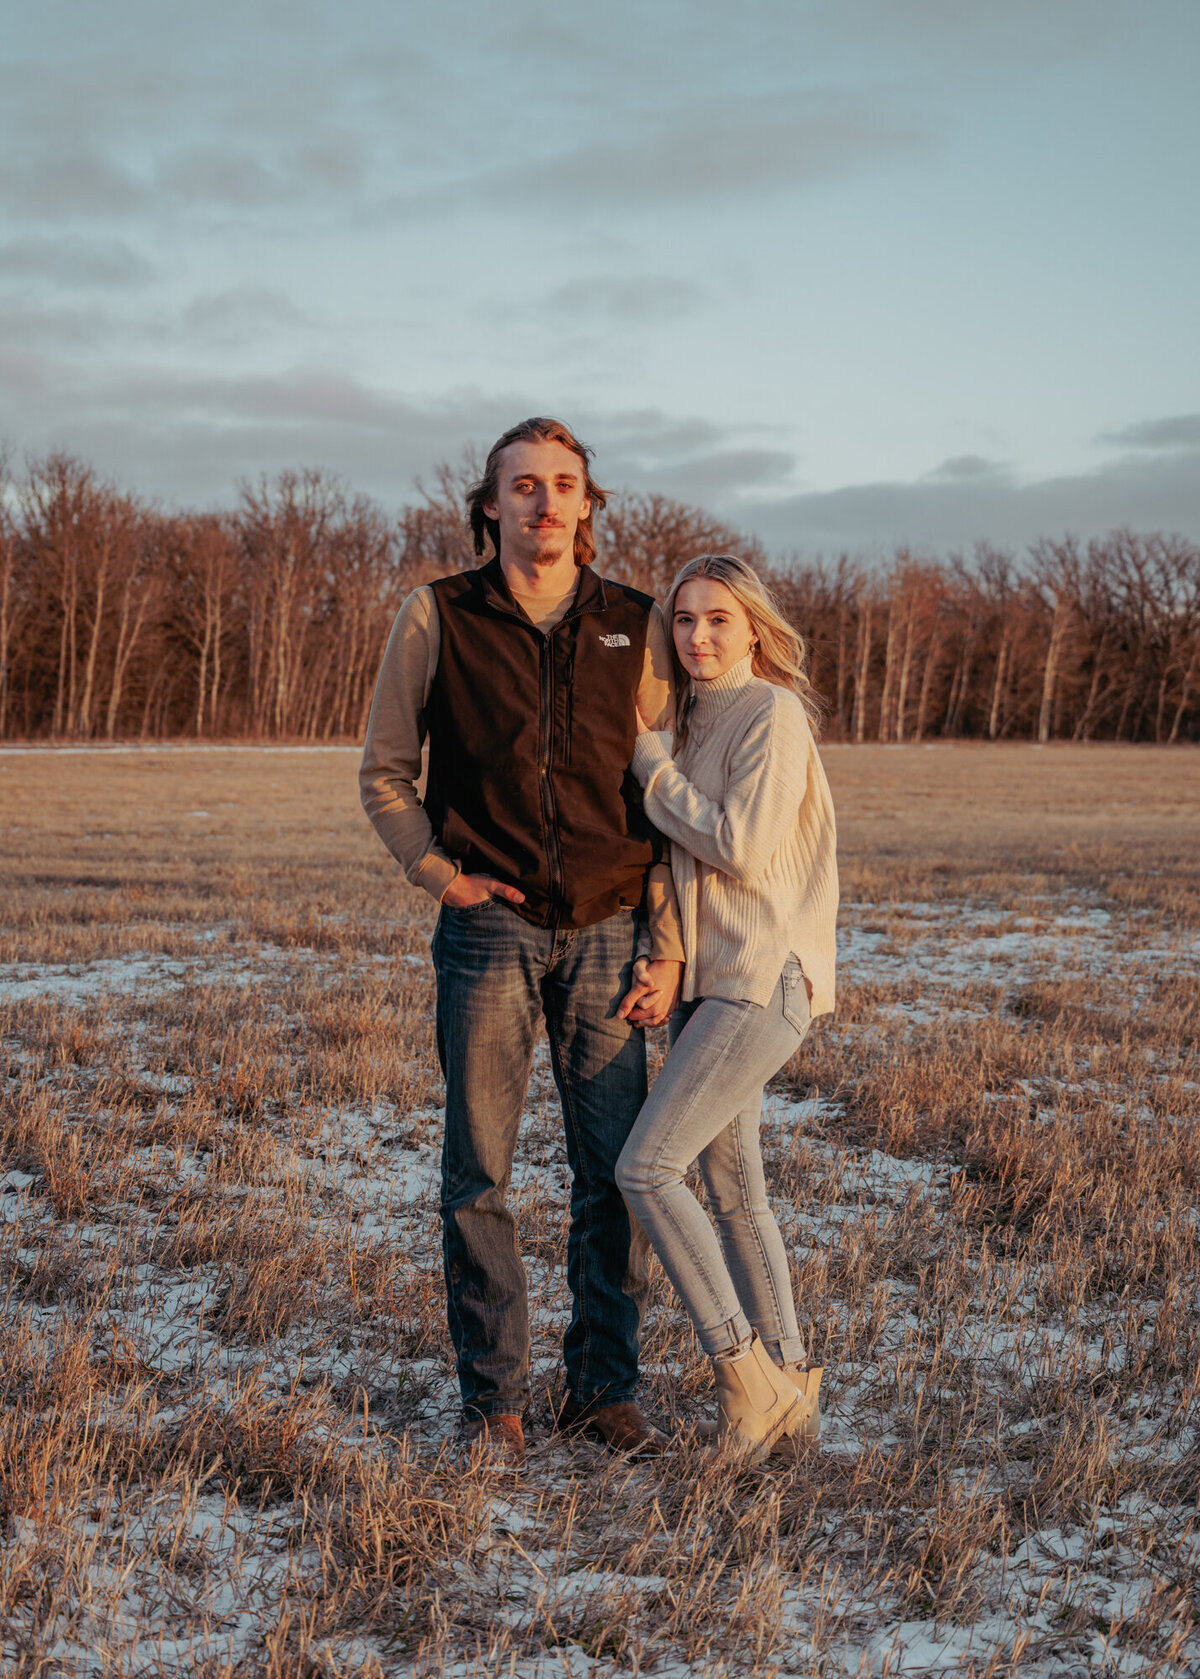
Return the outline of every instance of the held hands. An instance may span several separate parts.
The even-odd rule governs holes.
[[[504,883],[497,878],[481,874],[460,873],[446,889],[441,899],[442,904],[456,908],[466,908],[478,905],[492,898],[502,898],[516,904],[524,901],[524,894],[517,889]]]
[[[662,959],[653,961],[643,957],[634,962],[633,983],[617,1010],[618,1018],[630,1020],[634,1025],[652,1027],[663,1024],[675,1010],[679,1000],[683,967],[681,962]]]
[[[634,963],[632,986],[618,1007],[617,1016],[641,1027],[654,1027],[665,1023],[678,1004],[683,968],[682,962],[667,960],[652,961],[643,957]],[[524,902],[524,893],[489,875],[460,873],[442,895],[441,902],[449,907],[467,908],[479,905],[492,898],[502,898],[513,903]]]

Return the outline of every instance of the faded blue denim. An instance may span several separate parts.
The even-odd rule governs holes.
[[[515,1222],[506,1202],[539,1014],[545,1019],[555,1079],[562,1103],[568,1161],[572,1176],[566,1273],[574,1305],[562,1346],[570,1392],[578,1401],[612,1403],[632,1398],[638,1375],[638,1335],[646,1285],[648,1249],[615,1184],[615,1163],[646,1095],[644,1032],[615,1016],[631,980],[636,928],[632,911],[580,930],[539,929],[525,922],[499,899],[463,909],[442,906],[432,944],[437,980],[437,1046],[447,1085],[441,1207],[448,1312],[464,1410],[473,1415],[520,1414],[529,1398],[529,1334],[526,1274],[519,1255]]]
[[[669,1053],[617,1164],[617,1181],[688,1311],[705,1353],[719,1358],[744,1349],[754,1328],[777,1363],[803,1362],[806,1355],[798,1325],[785,1247],[767,1199],[759,1135],[764,1085],[800,1047],[811,1021],[806,981],[797,959],[790,957],[768,1005],[706,997],[684,1004],[671,1019]],[[690,1165],[697,1159],[716,1229],[684,1180]]]

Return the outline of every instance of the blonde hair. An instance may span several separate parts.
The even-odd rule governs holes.
[[[683,585],[706,577],[725,585],[745,611],[753,631],[752,674],[797,693],[814,734],[818,736],[823,715],[820,701],[806,671],[807,651],[804,642],[783,614],[773,594],[748,562],[729,554],[703,554],[687,562],[674,579],[664,606],[677,687],[677,733],[683,738],[694,684],[675,651],[673,627],[676,600]]]

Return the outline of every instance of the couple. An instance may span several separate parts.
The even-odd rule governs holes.
[[[837,886],[833,808],[810,728],[815,711],[799,641],[748,564],[729,556],[702,556],[683,567],[662,612],[648,596],[596,574],[593,517],[606,498],[590,476],[591,453],[561,422],[535,417],[498,439],[468,500],[476,553],[494,547],[489,563],[413,591],[390,634],[369,722],[360,782],[367,815],[408,876],[441,904],[432,946],[437,982],[437,1043],[447,1087],[441,1206],[448,1313],[464,1409],[460,1441],[469,1464],[515,1470],[524,1462],[522,1416],[529,1399],[528,1289],[506,1200],[539,1013],[546,1023],[572,1178],[567,1264],[573,1311],[562,1343],[568,1384],[556,1425],[632,1454],[654,1454],[669,1443],[636,1405],[638,1335],[646,1283],[645,1230],[713,1362],[721,1443],[751,1459],[817,1433],[819,1371],[807,1370],[782,1238],[767,1204],[758,1132],[764,1084],[800,1046],[812,1017],[832,1009]],[[670,1052],[648,1097],[643,1028],[669,1020]],[[698,1157],[717,1232],[684,1180]],[[424,799],[415,790],[426,736],[430,753]]]

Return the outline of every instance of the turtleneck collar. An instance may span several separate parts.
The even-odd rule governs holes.
[[[694,698],[693,718],[697,721],[705,721],[727,708],[736,701],[739,695],[752,679],[752,654],[747,654],[744,658],[719,676],[706,680],[692,680],[692,691]]]

